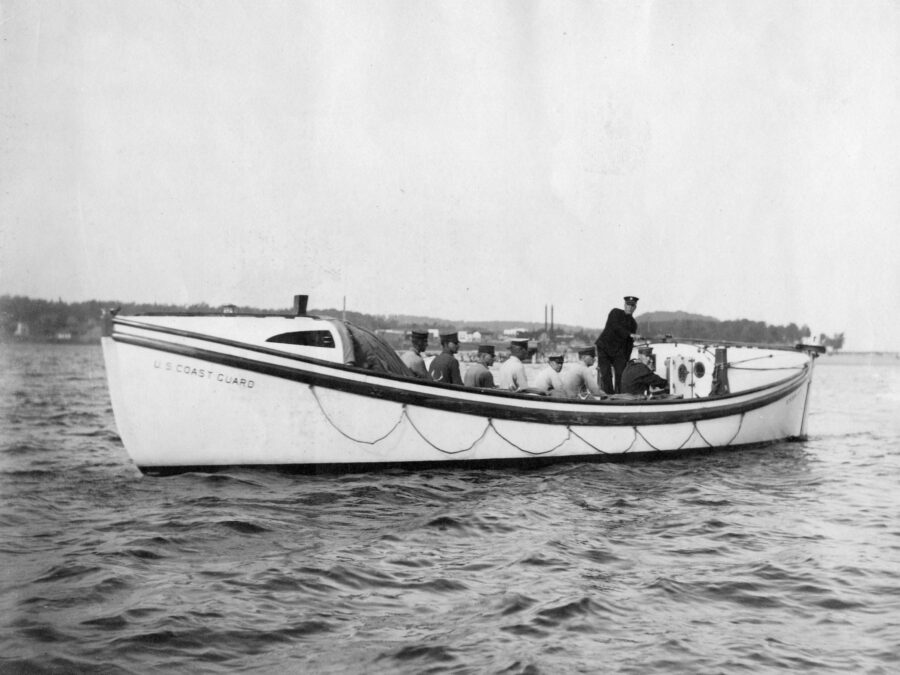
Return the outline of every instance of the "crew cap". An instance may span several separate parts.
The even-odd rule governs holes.
[[[410,334],[411,338],[416,339],[423,339],[427,340],[429,336],[428,331],[421,331],[413,330]]]
[[[579,349],[578,353],[580,357],[587,356],[595,356],[595,347],[587,347],[585,348]]]
[[[638,297],[629,295],[624,297],[625,303],[625,304],[632,305],[636,305],[639,299]]]
[[[528,348],[528,340],[513,340],[509,342],[511,347],[518,347],[527,350]]]

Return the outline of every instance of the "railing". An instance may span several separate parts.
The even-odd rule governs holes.
[[[668,335],[646,338],[642,341],[647,344],[656,343],[687,343],[700,344],[708,346],[740,347],[790,351],[806,351],[817,354],[825,353],[826,347],[819,345],[798,343],[792,346],[788,344],[776,344],[729,340],[717,340],[701,338],[677,337]]]

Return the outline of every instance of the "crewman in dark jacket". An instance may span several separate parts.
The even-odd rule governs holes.
[[[441,334],[440,339],[442,347],[442,353],[436,356],[431,362],[428,369],[430,376],[436,381],[451,384],[463,385],[459,363],[454,355],[459,351],[459,342],[458,333],[454,331]]]
[[[494,362],[495,354],[495,347],[492,345],[479,345],[477,353],[477,361],[471,364],[466,371],[464,379],[464,383],[466,387],[489,388],[494,388],[495,386],[492,374],[489,369]]]
[[[642,339],[637,332],[637,322],[632,316],[636,308],[638,298],[634,296],[624,296],[624,309],[615,308],[610,311],[605,327],[595,343],[597,350],[597,362],[598,382],[602,391],[611,393],[623,391],[621,385],[623,372],[629,360],[635,339]],[[613,385],[612,370],[615,370],[615,389]]]
[[[636,395],[646,395],[650,389],[668,389],[668,383],[666,379],[657,375],[650,367],[653,351],[651,347],[640,347],[638,350],[639,358],[629,362],[623,372],[621,393]]]

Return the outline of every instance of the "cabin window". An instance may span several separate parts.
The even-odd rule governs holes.
[[[306,346],[328,348],[335,348],[335,343],[333,335],[328,330],[315,330],[311,331],[301,331],[289,332],[276,335],[267,339],[266,342],[286,344],[301,346]]]

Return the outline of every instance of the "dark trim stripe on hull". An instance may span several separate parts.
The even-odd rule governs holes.
[[[724,447],[702,448],[624,453],[482,459],[451,459],[447,460],[358,463],[318,463],[266,464],[137,466],[141,472],[150,476],[169,476],[187,473],[213,473],[235,470],[271,471],[306,475],[360,473],[395,470],[421,471],[451,469],[492,470],[504,470],[511,469],[532,470],[558,465],[587,463],[610,464],[626,464],[634,462],[664,461],[686,457],[702,456],[730,452],[739,449],[743,452],[764,449],[777,444],[801,441],[803,439],[793,437],[785,439]]]
[[[743,414],[781,400],[807,384],[808,368],[777,384],[778,388],[767,392],[762,387],[757,398],[721,405],[721,401],[747,393],[709,399],[709,406],[694,399],[677,400],[639,401],[640,406],[675,405],[684,408],[679,410],[629,412],[620,408],[636,405],[631,401],[564,401],[568,404],[582,404],[586,410],[545,410],[515,405],[526,396],[504,392],[478,391],[478,395],[497,396],[497,402],[466,400],[444,395],[441,390],[459,391],[458,387],[436,383],[427,385],[435,389],[435,393],[414,391],[391,385],[356,381],[333,375],[319,373],[139,336],[115,334],[111,338],[120,343],[183,356],[318,387],[405,404],[488,418],[558,425],[593,426],[649,426],[695,422]],[[305,362],[346,372],[349,368],[326,362],[295,357],[295,361]],[[348,370],[387,380],[402,379],[353,368]],[[234,347],[254,349],[241,343],[232,343]],[[547,399],[547,404],[560,403],[559,399]],[[280,352],[273,352],[278,357],[292,358]]]

